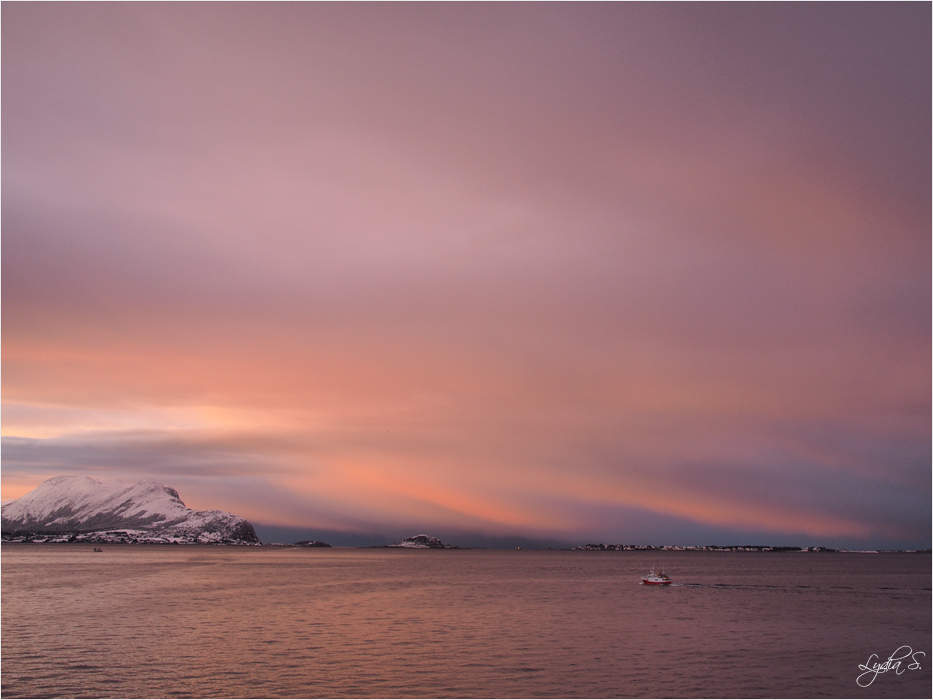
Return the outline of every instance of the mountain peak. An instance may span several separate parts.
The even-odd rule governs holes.
[[[143,533],[145,539],[162,538],[168,541],[207,542],[231,541],[248,543],[259,542],[252,527],[245,519],[223,511],[199,511],[187,508],[176,490],[152,479],[130,484],[118,479],[100,479],[84,476],[58,476],[45,481],[32,491],[17,499],[2,506],[2,530],[4,535],[21,534],[83,534],[117,530]]]

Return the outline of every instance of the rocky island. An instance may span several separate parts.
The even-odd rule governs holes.
[[[445,545],[437,538],[423,534],[407,538],[396,543],[386,546],[396,548],[438,549],[457,549],[459,548],[451,545]]]
[[[31,492],[2,506],[0,528],[4,542],[182,543],[255,544],[259,542],[252,525],[242,517],[220,510],[199,511],[187,508],[176,490],[153,480],[147,480],[132,484],[116,479],[99,479],[83,476],[59,476],[47,480]]]

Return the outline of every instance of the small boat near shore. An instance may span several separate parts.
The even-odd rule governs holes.
[[[672,584],[672,580],[666,574],[664,570],[662,570],[658,573],[652,568],[647,575],[642,577],[641,580],[642,585],[668,585]]]

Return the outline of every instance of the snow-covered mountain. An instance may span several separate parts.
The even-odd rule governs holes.
[[[46,481],[29,493],[2,506],[2,531],[5,539],[17,535],[76,535],[83,540],[215,542],[259,543],[251,524],[241,517],[219,510],[199,511],[186,508],[177,491],[153,480],[129,484],[117,479],[96,479],[84,476],[58,476]]]

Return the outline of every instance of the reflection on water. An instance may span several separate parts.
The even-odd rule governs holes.
[[[859,689],[854,680],[871,653],[884,659],[902,645],[931,654],[930,555],[793,553],[461,551],[109,546],[95,555],[87,545],[4,545],[2,549],[2,691],[4,696],[151,697],[353,697],[571,697],[662,696],[685,697],[930,697],[930,662],[919,670],[879,675],[869,688]],[[676,583],[668,588],[639,586],[640,575],[662,563]]]

